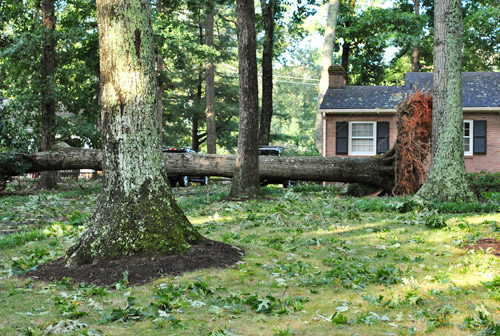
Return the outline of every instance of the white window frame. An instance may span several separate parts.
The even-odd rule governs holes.
[[[463,135],[463,139],[469,138],[469,151],[465,151],[464,149],[464,156],[472,156],[473,154],[473,120],[463,120],[464,126],[465,129],[465,124],[468,123],[469,125],[469,136],[465,137],[467,136]]]
[[[369,156],[376,155],[376,147],[377,137],[376,130],[377,132],[376,125],[377,122],[373,121],[350,121],[349,123],[348,146],[348,154],[350,155]],[[368,152],[354,152],[352,149],[352,125],[354,124],[371,124],[373,129],[373,136],[371,137],[355,137],[355,139],[372,139],[373,143],[372,150]]]

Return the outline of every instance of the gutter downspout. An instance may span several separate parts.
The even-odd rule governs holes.
[[[326,157],[326,116],[324,111],[322,114],[322,156],[325,157]]]

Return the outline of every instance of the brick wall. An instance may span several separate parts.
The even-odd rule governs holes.
[[[466,170],[469,172],[477,172],[485,170],[492,172],[500,172],[500,115],[493,113],[464,113],[464,120],[487,120],[487,155],[481,155],[466,156],[465,159]],[[336,147],[335,139],[336,137],[336,122],[349,121],[390,121],[389,136],[389,148],[393,146],[396,140],[397,132],[396,120],[395,115],[387,114],[368,114],[362,115],[342,114],[326,115],[326,156],[348,156],[346,155],[336,155],[335,151]]]
[[[395,116],[390,114],[383,114],[355,115],[356,116],[345,114],[347,115],[340,115],[337,114],[333,115],[327,115],[326,120],[327,139],[326,146],[326,156],[348,156],[346,155],[336,155],[336,122],[359,121],[373,121],[377,122],[386,121],[390,122],[389,129],[389,148],[392,147],[396,140],[397,129]]]
[[[465,159],[466,170],[469,172],[477,172],[485,170],[492,172],[500,172],[500,117],[498,114],[490,113],[464,113],[464,120],[487,120],[487,148],[486,155],[480,155],[466,156]]]

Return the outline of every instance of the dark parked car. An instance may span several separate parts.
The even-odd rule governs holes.
[[[169,181],[172,187],[176,186],[178,183],[180,187],[187,187],[189,184],[189,182],[193,182],[200,183],[203,187],[209,183],[209,176],[190,176],[182,175],[180,176],[169,176]],[[181,153],[197,153],[189,147],[183,147],[179,148],[166,146],[162,146],[162,152]]]
[[[259,148],[259,155],[281,156],[285,149],[284,147],[278,146],[268,146],[260,145]],[[298,181],[287,180],[267,179],[261,179],[260,184],[262,185],[260,186],[265,186],[269,184],[282,184],[284,188],[287,188],[293,185],[299,184],[298,183]]]

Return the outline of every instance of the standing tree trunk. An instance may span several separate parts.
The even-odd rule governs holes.
[[[162,97],[163,99],[164,84],[162,80],[161,74],[164,69],[163,57],[160,50],[157,48],[156,57],[156,69],[158,73],[157,78],[156,90],[157,98],[157,115],[159,123],[158,126],[158,131],[160,135],[160,142],[162,142],[163,128],[163,102]],[[157,0],[156,4],[156,8],[158,13],[162,13],[163,7],[162,0]]]
[[[351,42],[345,41],[344,42],[342,48],[341,62],[341,66],[343,67],[346,74],[345,80],[345,84],[347,84],[348,80],[349,66],[349,59],[352,46]],[[356,0],[350,0],[349,3],[349,7],[351,8],[352,14],[353,16],[355,12]],[[347,28],[351,26],[351,22],[349,18],[345,24]]]
[[[420,70],[421,65],[419,60],[420,58],[419,49],[419,45],[415,45],[413,48],[412,55],[412,72],[419,72]],[[414,0],[414,12],[417,17],[417,19],[420,14],[420,9],[419,11],[420,5],[420,0]]]
[[[262,60],[262,105],[259,132],[259,145],[269,145],[270,139],[271,122],[273,113],[273,73],[274,39],[275,21],[276,5],[277,0],[269,0],[268,4],[266,0],[260,0],[264,25],[265,34],[264,38]]]
[[[199,137],[198,131],[199,129],[199,118],[197,113],[194,113],[192,119],[191,139],[191,149],[197,152],[199,151],[199,144],[200,146]]]
[[[43,25],[42,42],[42,57],[41,61],[42,75],[42,126],[41,149],[43,151],[49,150],[55,143],[55,120],[56,116],[55,112],[56,108],[55,93],[56,40],[55,33],[55,0],[42,0]],[[57,187],[57,172],[42,172],[40,176],[39,187],[45,189],[53,189]]]
[[[435,4],[434,62],[435,68],[433,88],[432,142],[431,151],[431,162],[427,179],[417,195],[425,199],[434,199],[453,202],[458,200],[467,201],[477,200],[466,177],[466,173],[464,161],[463,134],[462,87],[461,81],[462,41],[462,25],[461,0],[437,0]]]
[[[260,193],[259,169],[258,144],[258,92],[256,46],[255,9],[253,0],[237,0],[238,45],[239,69],[239,127],[238,148],[235,166],[235,171],[230,192],[228,197],[237,198],[254,197]]]
[[[207,140],[207,154],[216,154],[216,127],[215,104],[215,66],[212,58],[210,58],[206,65],[206,87],[205,91],[206,99],[206,108]],[[214,18],[215,12],[213,4],[211,0],[207,9],[207,15],[205,31],[205,40],[207,47],[213,47],[214,43]]]
[[[328,9],[327,22],[325,32],[324,43],[321,56],[321,71],[320,80],[318,88],[318,110],[316,114],[315,126],[314,141],[317,150],[321,153],[322,137],[322,128],[323,118],[319,110],[325,94],[328,89],[329,83],[329,78],[328,69],[331,64],[332,66],[333,58],[334,46],[338,13],[339,12],[340,0],[330,0]]]
[[[204,76],[202,71],[200,70],[198,74],[197,90],[196,97],[197,103],[195,108],[193,111],[192,119],[191,140],[191,149],[197,152],[199,151],[200,141],[201,136],[199,134],[199,125],[201,117],[198,107],[201,106],[201,103],[203,92],[202,92]],[[200,28],[200,45],[202,42],[203,36]],[[200,65],[200,69],[202,68]]]
[[[67,253],[67,265],[91,263],[103,259],[114,259],[128,255],[153,253],[170,254],[186,251],[190,244],[199,242],[204,239],[193,227],[176,203],[171,191],[165,171],[160,145],[155,95],[156,87],[154,64],[155,59],[151,21],[151,2],[147,0],[97,0],[97,7],[100,49],[101,99],[101,111],[103,130],[103,189],[99,203],[79,241]]]

